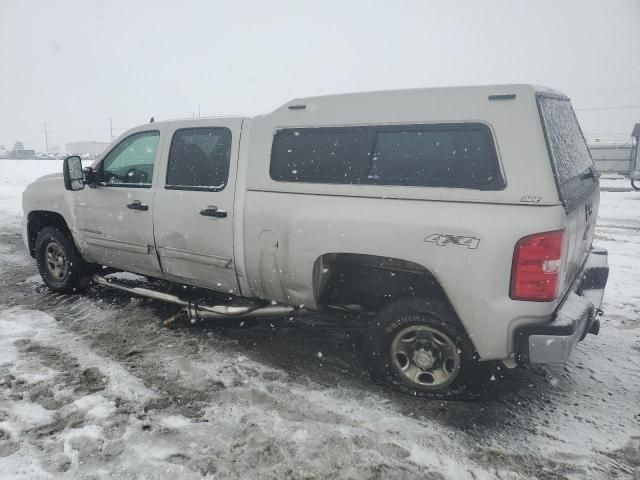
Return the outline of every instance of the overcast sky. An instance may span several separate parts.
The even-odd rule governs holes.
[[[44,122],[48,124],[50,146],[78,140],[110,140],[109,118],[113,118],[114,134],[149,120],[198,115],[255,114],[269,112],[293,97],[342,92],[431,86],[526,82],[551,86],[570,95],[585,131],[589,137],[629,133],[640,117],[640,104],[640,0],[559,0],[379,1],[375,0],[259,1],[130,1],[56,1],[0,0],[0,143],[11,149],[15,140],[22,140],[27,148],[44,149]]]

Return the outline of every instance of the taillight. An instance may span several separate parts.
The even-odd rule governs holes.
[[[521,238],[517,243],[514,250],[510,291],[510,297],[515,300],[536,301],[551,301],[557,297],[560,280],[560,271],[563,246],[564,231],[560,230],[535,234]]]

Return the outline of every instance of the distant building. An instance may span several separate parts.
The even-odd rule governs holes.
[[[7,157],[7,158],[16,159],[36,159],[35,150],[29,149],[16,149],[18,150],[9,151]]]
[[[102,153],[110,144],[109,142],[83,141],[85,142],[77,142],[69,143],[65,145],[65,149],[69,154],[86,155],[84,154],[98,155]]]

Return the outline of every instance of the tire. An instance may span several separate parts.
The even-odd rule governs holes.
[[[44,282],[50,290],[60,293],[72,293],[86,288],[87,282],[83,282],[83,276],[88,270],[88,265],[81,257],[69,232],[56,227],[45,227],[40,232],[36,240],[35,249],[35,256],[39,272]]]
[[[638,184],[635,183],[639,180],[637,179],[632,179],[631,181],[631,185],[634,190],[639,191],[640,191],[640,183]]]
[[[388,306],[375,317],[365,337],[364,354],[369,373],[375,381],[410,395],[431,398],[463,397],[476,395],[487,378],[487,364],[480,361],[479,356],[456,315],[448,305],[441,300],[413,298],[398,301]]]

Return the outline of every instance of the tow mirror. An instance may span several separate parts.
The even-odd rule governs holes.
[[[79,156],[70,156],[64,159],[63,170],[65,190],[76,191],[84,189],[85,184],[84,180],[84,176],[81,159]]]

